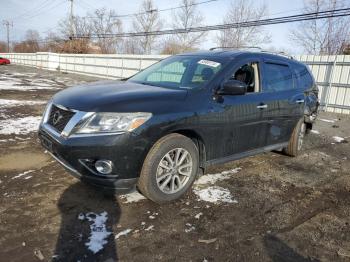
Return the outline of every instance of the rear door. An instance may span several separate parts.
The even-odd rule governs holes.
[[[298,121],[303,116],[304,102],[304,94],[303,89],[297,88],[296,89],[294,76],[293,72],[288,63],[280,62],[282,61],[265,60],[263,64],[263,71],[262,92],[264,95],[264,104],[266,105],[263,111],[262,116],[263,120],[267,123],[267,145],[272,145],[282,143],[288,141],[294,128]]]

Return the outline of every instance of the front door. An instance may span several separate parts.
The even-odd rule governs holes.
[[[266,139],[267,125],[263,118],[263,106],[261,109],[266,94],[260,92],[261,81],[260,72],[260,65],[259,61],[245,61],[234,67],[228,78],[224,80],[233,79],[241,81],[246,83],[248,87],[246,95],[224,95],[215,100],[215,114],[218,130],[216,140],[220,144],[213,156],[208,156],[211,158],[220,158],[257,149],[265,146],[267,142]]]

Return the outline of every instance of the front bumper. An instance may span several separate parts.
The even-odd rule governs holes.
[[[127,133],[115,135],[95,136],[69,137],[65,138],[51,131],[46,124],[42,124],[39,129],[38,136],[44,148],[48,150],[53,157],[71,174],[75,177],[87,183],[105,188],[112,189],[118,192],[124,193],[133,190],[136,184],[145,158],[148,151],[149,143],[139,135],[131,133]],[[84,164],[85,159],[93,161],[100,159],[107,159],[113,161],[113,172],[109,175],[104,175],[100,174],[88,166]]]

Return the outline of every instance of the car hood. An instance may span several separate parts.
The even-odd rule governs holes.
[[[184,100],[188,90],[179,90],[154,86],[139,84],[131,82],[115,81],[100,81],[97,82],[71,87],[61,91],[54,96],[53,103],[72,109],[88,112],[156,112],[169,105]]]

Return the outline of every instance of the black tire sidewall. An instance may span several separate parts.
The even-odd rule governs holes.
[[[199,164],[198,150],[196,146],[190,138],[183,136],[179,135],[162,141],[158,148],[156,152],[152,152],[152,155],[150,159],[147,160],[151,162],[150,164],[149,173],[144,175],[147,175],[147,190],[150,198],[154,201],[159,203],[172,201],[179,198],[186,193],[188,189],[192,186],[198,172]],[[188,151],[191,156],[192,160],[192,172],[188,182],[181,190],[173,194],[167,194],[161,191],[158,187],[156,179],[156,176],[158,165],[161,160],[167,153],[176,148],[183,148]]]

